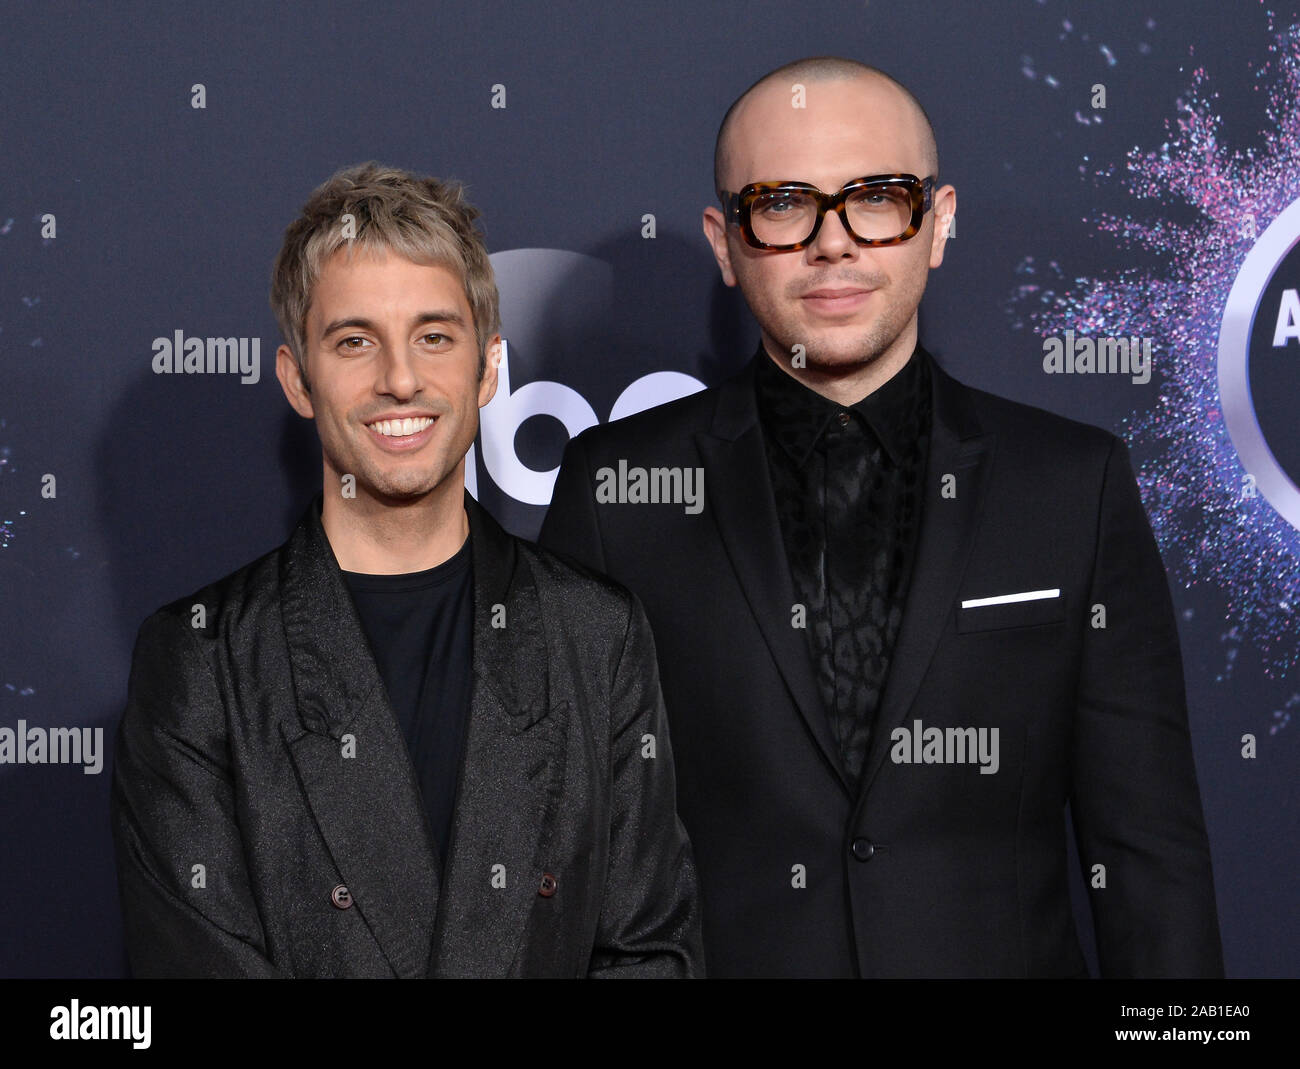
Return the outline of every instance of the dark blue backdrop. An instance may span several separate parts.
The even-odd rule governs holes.
[[[628,385],[655,372],[676,372],[713,385],[751,354],[757,336],[742,304],[720,284],[698,220],[711,195],[712,137],[725,106],[762,72],[803,54],[845,53],[893,72],[921,98],[937,126],[941,177],[958,188],[958,231],[922,305],[921,340],[961,380],[1118,431],[1158,408],[1186,363],[1214,361],[1209,330],[1157,332],[1156,376],[1144,387],[1120,376],[1045,376],[1036,315],[1131,275],[1175,278],[1187,266],[1171,252],[1127,245],[1104,215],[1197,228],[1196,201],[1159,192],[1140,200],[1119,181],[1132,148],[1160,152],[1201,67],[1229,148],[1262,150],[1284,120],[1265,111],[1272,47],[1300,17],[1289,5],[1230,2],[944,2],[912,8],[859,2],[664,4],[633,5],[476,3],[39,5],[7,13],[0,45],[0,679],[0,725],[99,726],[110,741],[123,700],[132,641],[145,614],[279,544],[321,479],[315,432],[291,413],[272,374],[278,334],[266,301],[270,268],[283,230],[311,189],[340,166],[370,158],[467,182],[500,272],[512,392],[534,382],[538,414],[516,428],[504,393],[476,451],[478,496],[512,529],[534,535],[569,421],[605,420]],[[1203,564],[1192,587],[1177,515],[1149,485],[1193,477],[1170,470],[1169,435],[1195,451],[1200,431],[1186,420],[1134,438],[1150,511],[1161,527],[1183,634],[1197,762],[1213,851],[1227,964],[1232,976],[1300,973],[1295,790],[1299,725],[1286,722],[1299,697],[1285,670],[1295,628],[1264,629],[1232,591],[1253,569],[1294,568],[1295,531],[1284,525],[1276,556]],[[0,975],[113,976],[125,970],[107,811],[109,764],[98,776],[74,766],[0,764],[0,874],[9,918],[0,928]],[[152,373],[153,340],[175,333],[260,339],[260,381]],[[1218,321],[1219,291],[1195,297],[1207,321]],[[646,396],[682,388],[685,380],[651,379]],[[1281,446],[1294,456],[1300,435],[1283,427]],[[1257,736],[1257,757],[1242,758],[1242,735]]]

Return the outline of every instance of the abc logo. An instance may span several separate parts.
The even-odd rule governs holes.
[[[606,395],[620,389],[607,417],[611,421],[701,390],[704,385],[692,376],[676,371],[653,371],[625,385],[611,379],[619,374],[617,355],[604,350],[611,332],[602,327],[614,313],[612,267],[600,259],[562,250],[526,249],[500,252],[490,256],[500,292],[503,342],[497,394],[480,412],[481,469],[477,448],[471,448],[466,460],[466,486],[477,499],[483,474],[505,495],[525,505],[542,506],[549,504],[559,464],[538,471],[520,458],[518,444],[526,435],[525,424],[536,417],[548,417],[561,425],[566,441],[599,421],[598,414],[582,393],[568,385],[542,378],[518,386],[512,380],[511,351],[526,353],[530,370],[582,367],[583,374]]]

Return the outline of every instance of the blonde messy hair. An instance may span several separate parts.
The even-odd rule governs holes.
[[[306,320],[313,290],[325,261],[343,246],[372,251],[392,251],[416,263],[444,265],[461,279],[471,311],[478,344],[480,379],[485,367],[487,342],[500,330],[498,292],[487,250],[474,224],[480,213],[465,200],[462,185],[382,165],[372,161],[341,170],[311,193],[299,216],[287,229],[273,270],[270,303],[284,338],[307,382],[305,362]],[[350,231],[343,217],[352,216]]]

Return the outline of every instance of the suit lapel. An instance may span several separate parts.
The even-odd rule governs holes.
[[[413,767],[348,591],[320,521],[320,497],[315,498],[281,555],[282,612],[301,731],[282,730],[302,787],[333,860],[360,913],[398,977],[420,976],[424,974],[439,894],[438,868]]]
[[[474,569],[473,699],[429,973],[440,976],[509,976],[523,938],[525,924],[538,896],[544,833],[556,814],[563,781],[568,704],[550,708],[546,635],[536,583],[514,540],[467,494]]]
[[[695,436],[705,469],[706,498],[740,585],[766,643],[806,725],[831,770],[846,792],[850,791],[830,729],[813,672],[805,631],[791,626],[795,597],[770,479],[754,389],[754,360],[744,370],[720,386],[712,430]],[[760,350],[755,360],[769,358]]]
[[[889,735],[907,716],[934,654],[941,633],[949,621],[973,543],[993,448],[993,436],[982,433],[971,406],[969,389],[946,374],[927,354],[933,382],[932,432],[925,477],[921,524],[905,608],[891,659],[891,667],[867,754],[859,798],[864,799],[890,748]],[[956,497],[941,497],[943,476],[955,475]]]
[[[512,539],[466,494],[474,575],[474,681],[445,878],[442,884],[413,767],[352,602],[320,522],[320,498],[315,500],[281,555],[282,610],[302,731],[283,732],[303,789],[333,859],[358,909],[397,975],[507,975],[518,950],[528,912],[536,900],[542,834],[557,805],[563,774],[563,738],[568,707],[548,708],[547,647],[536,586]],[[355,757],[342,756],[346,735],[354,737]],[[499,871],[505,887],[492,886]]]

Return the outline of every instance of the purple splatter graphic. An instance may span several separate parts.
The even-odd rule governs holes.
[[[1219,679],[1228,678],[1242,640],[1258,648],[1268,676],[1284,675],[1300,658],[1300,632],[1294,608],[1300,597],[1300,535],[1261,497],[1243,496],[1243,469],[1221,415],[1217,369],[1218,333],[1228,293],[1256,237],[1300,194],[1300,25],[1278,31],[1269,11],[1270,57],[1254,74],[1269,102],[1262,150],[1233,151],[1220,137],[1221,123],[1204,68],[1193,69],[1175,121],[1165,121],[1167,139],[1156,149],[1133,148],[1123,166],[1095,171],[1097,181],[1120,185],[1141,202],[1186,204],[1198,213],[1190,225],[1159,218],[1098,214],[1091,222],[1115,241],[1155,253],[1166,265],[1152,271],[1133,269],[1111,277],[1065,279],[1056,262],[1044,266],[1027,257],[1018,270],[1025,278],[1009,307],[1026,306],[1024,314],[1041,336],[1072,329],[1080,334],[1153,338],[1155,403],[1126,417],[1120,433],[1149,457],[1137,471],[1144,501],[1171,575],[1189,589],[1201,583],[1218,589],[1226,599],[1230,624],[1223,637],[1228,660]],[[1274,713],[1273,733],[1288,722],[1299,696]]]

